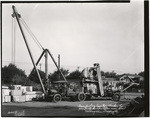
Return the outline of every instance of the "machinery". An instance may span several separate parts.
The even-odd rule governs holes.
[[[82,80],[82,91],[86,94],[86,98],[89,99],[91,99],[93,97],[99,97],[101,99],[111,99],[115,101],[119,101],[120,99],[121,93],[122,93],[129,88],[134,85],[138,85],[138,84],[134,82],[130,77],[129,80],[130,78],[130,82],[129,86],[128,86],[122,90],[112,90],[112,87],[110,86],[105,87],[105,88],[104,90],[104,86],[102,78],[100,69],[100,65],[97,63],[95,63],[94,66],[89,69],[85,69],[82,71],[83,75]]]
[[[88,73],[84,73],[84,75],[82,81],[82,91],[79,91],[79,90],[76,84],[72,83],[68,83],[68,82],[63,74],[59,68],[52,55],[48,49],[44,49],[39,43],[38,41],[37,41],[39,45],[43,51],[36,63],[35,62],[33,58],[32,54],[27,41],[21,24],[20,21],[22,21],[21,15],[18,13],[15,7],[16,6],[12,6],[13,12],[12,17],[16,19],[22,35],[27,48],[29,54],[33,65],[34,67],[31,73],[35,70],[37,74],[40,81],[41,87],[42,85],[43,92],[45,95],[45,99],[56,102],[58,102],[62,100],[62,98],[69,98],[74,101],[76,100],[80,101],[84,101],[87,98],[91,98],[92,96],[97,97],[103,97],[101,98],[107,97],[114,98],[112,99],[118,101],[120,98],[120,91],[115,91],[115,92],[108,88],[109,89],[104,90],[103,83],[100,70],[100,67],[98,63],[94,64],[94,67],[90,69]],[[49,55],[60,73],[60,74],[63,79],[62,81],[50,82],[50,80],[48,78],[48,55]],[[44,54],[45,56],[45,71],[46,75],[45,76],[47,81],[45,85],[43,83],[41,77],[37,68],[37,66]],[[135,83],[132,82],[130,86],[124,89],[122,92],[131,86],[135,84]],[[90,75],[87,74],[91,73],[90,74]]]
[[[31,72],[31,73],[35,70],[37,74],[45,96],[45,99],[48,100],[52,101],[57,102],[61,101],[62,98],[66,98],[67,97],[71,99],[72,100],[84,101],[86,96],[85,95],[83,92],[80,92],[76,85],[72,83],[68,83],[68,82],[63,74],[59,68],[57,64],[52,55],[48,49],[44,49],[38,41],[37,41],[39,45],[43,51],[36,63],[34,61],[30,48],[26,39],[26,37],[23,30],[22,26],[23,22],[25,24],[21,17],[21,16],[17,11],[15,7],[16,6],[12,6],[13,12],[12,17],[16,19],[22,35],[24,40],[29,54],[33,65],[34,67]],[[49,55],[57,68],[60,74],[63,79],[63,81],[50,82],[50,80],[48,78],[48,55]],[[45,56],[45,68],[46,78],[45,78],[47,81],[45,85],[44,85],[38,70],[36,66],[38,65],[40,61],[43,56],[44,54]],[[19,22],[23,21],[22,24]],[[26,24],[26,27],[29,29]],[[34,36],[33,33],[32,36]]]
[[[120,98],[120,92],[118,91],[112,91],[111,87],[108,88],[104,90],[103,82],[101,74],[100,67],[98,63],[96,63],[95,62],[94,67],[92,67],[89,69],[87,69],[83,70],[82,86],[82,89],[85,94],[86,94],[86,98],[89,99],[91,99],[93,97],[98,97],[106,99],[110,99],[113,98],[113,100],[118,101]]]
[[[57,102],[61,101],[62,98],[68,98],[72,101],[84,101],[86,99],[86,95],[82,92],[80,92],[76,84],[72,83],[68,83],[67,81],[56,81],[51,83],[52,85],[48,92],[48,97],[47,95],[48,100],[55,102]]]

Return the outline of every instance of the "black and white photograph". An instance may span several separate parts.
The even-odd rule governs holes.
[[[30,117],[34,116],[61,117],[69,117],[73,116],[84,117],[90,116],[93,117],[97,116],[112,117],[116,116],[125,117],[144,117],[146,104],[145,99],[145,79],[150,79],[145,77],[145,61],[144,8],[144,0],[131,0],[124,2],[117,2],[92,2],[54,2],[35,2],[3,2],[1,5],[1,12],[2,16],[1,29],[1,47],[2,45],[1,57],[1,117],[19,117],[23,116]]]

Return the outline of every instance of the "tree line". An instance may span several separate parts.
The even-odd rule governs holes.
[[[27,81],[28,80],[30,81],[28,82],[39,84],[40,82],[38,78],[37,74],[34,70],[27,78],[27,74],[26,76],[25,71],[19,68],[16,65],[10,64],[7,66],[2,67],[1,73],[1,77],[2,85],[13,84],[19,84],[24,85]],[[81,80],[82,72],[81,73],[78,69],[70,73],[69,74],[69,70],[63,68],[59,69],[61,70],[63,74],[66,78],[68,80],[74,80],[78,81]],[[49,74],[48,77],[50,80],[51,81],[55,81],[62,80],[62,78],[58,70],[54,71],[54,72]],[[119,75],[113,71],[111,72],[107,72],[101,71],[101,75],[104,76],[106,77],[104,78],[118,78],[122,75]],[[40,70],[39,71],[40,75],[43,82],[44,83],[46,82],[45,77],[45,72],[44,72]],[[141,76],[144,77],[144,72],[140,72],[140,73],[137,74]]]

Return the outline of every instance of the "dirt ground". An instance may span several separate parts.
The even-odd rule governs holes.
[[[90,116],[95,116],[100,115],[101,116],[106,114],[99,113],[87,112],[83,110],[80,110],[79,107],[82,106],[90,105],[94,106],[99,105],[106,105],[106,106],[111,104],[112,105],[118,104],[118,102],[107,101],[103,101],[95,100],[97,101],[93,101],[75,102],[71,102],[63,101],[58,103],[46,102],[34,102],[16,103],[4,103],[2,106],[2,116]]]
[[[1,114],[3,117],[6,116],[111,116],[117,114],[117,110],[119,109],[123,109],[128,106],[130,101],[129,99],[134,98],[138,96],[140,96],[140,94],[128,94],[128,98],[126,94],[126,97],[122,96],[121,100],[119,102],[115,102],[111,100],[92,100],[80,102],[78,102],[62,101],[57,103],[49,102],[42,102],[36,101],[20,103],[13,103],[15,102],[7,103],[2,103],[2,110]]]

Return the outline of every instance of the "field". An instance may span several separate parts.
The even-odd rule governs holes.
[[[118,109],[125,109],[125,107],[129,106],[129,102],[131,98],[134,98],[141,95],[142,94],[136,93],[129,93],[126,95],[126,99],[123,95],[119,102],[115,102],[110,100],[91,100],[82,102],[78,102],[62,101],[57,103],[49,102],[42,102],[36,101],[21,103],[2,103],[2,114],[3,118],[5,116],[112,116],[118,113]],[[128,97],[129,99],[127,99],[127,95]]]

